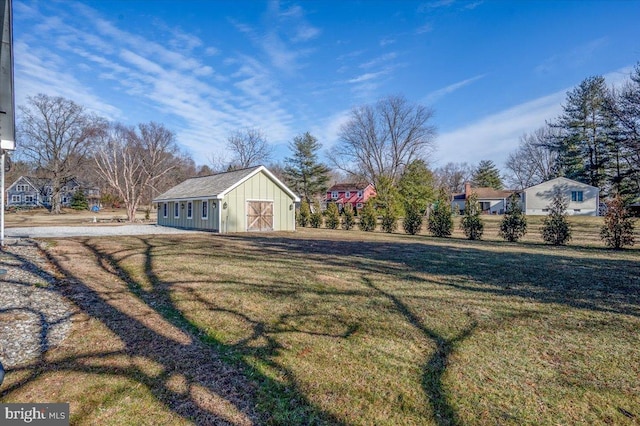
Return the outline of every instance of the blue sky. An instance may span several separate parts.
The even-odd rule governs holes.
[[[433,123],[439,131],[431,164],[438,166],[450,161],[475,163],[490,158],[501,168],[507,155],[517,147],[519,137],[559,115],[566,92],[591,75],[605,75],[610,84],[621,84],[640,59],[640,1],[537,1],[445,0],[423,1],[268,1],[160,0],[44,1],[14,0],[14,43],[16,104],[23,105],[27,97],[40,93],[64,96],[111,120],[133,125],[151,120],[161,122],[176,133],[179,144],[192,154],[198,164],[206,164],[210,155],[225,156],[225,140],[232,131],[244,127],[259,127],[267,136],[279,161],[290,153],[286,147],[295,135],[309,131],[328,149],[333,145],[350,109],[391,94],[402,94],[411,101],[431,106],[435,112]]]

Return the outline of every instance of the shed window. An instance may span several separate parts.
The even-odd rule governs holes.
[[[582,202],[583,200],[583,191],[572,191],[571,194],[571,201],[578,202]]]
[[[187,217],[188,219],[192,219],[193,217],[193,204],[190,200],[188,203],[187,201]]]
[[[332,191],[331,194],[331,198],[333,199],[337,199],[339,195],[338,192],[339,191]]]
[[[176,202],[174,204],[174,216],[175,218],[179,218],[179,204],[180,203]]]
[[[208,218],[208,201],[202,201],[202,218],[203,220],[207,220]]]
[[[163,203],[163,217],[166,218],[168,217],[168,203]]]

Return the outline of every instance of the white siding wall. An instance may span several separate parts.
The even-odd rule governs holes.
[[[524,192],[524,200],[527,215],[547,215],[549,206],[556,188],[560,189],[565,197],[569,200],[567,214],[572,215],[581,215],[596,216],[598,211],[599,195],[599,189],[595,187],[568,179],[564,178],[557,178],[526,189]],[[582,192],[583,201],[571,201],[571,191]]]

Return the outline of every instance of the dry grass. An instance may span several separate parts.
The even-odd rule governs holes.
[[[640,422],[640,252],[636,249],[618,253],[601,249],[592,229],[598,229],[597,221],[580,219],[573,242],[587,235],[584,245],[557,248],[541,245],[537,234],[520,244],[370,233],[303,229],[294,234],[204,235],[59,240],[48,251],[66,277],[65,293],[79,306],[74,333],[63,347],[49,352],[41,362],[9,373],[1,394],[3,400],[71,400],[74,424],[215,423],[396,425],[401,424],[631,424]]]
[[[122,209],[103,209],[98,212],[85,211],[78,211],[66,208],[58,215],[52,215],[47,209],[37,208],[39,209],[23,210],[5,213],[5,224],[7,228],[21,227],[48,226],[90,226],[94,224],[93,220],[96,220],[95,225],[107,225],[120,223],[126,219],[127,215],[126,210]],[[143,221],[145,217],[145,212],[139,209],[135,217],[139,221]],[[150,222],[156,222],[156,211],[150,212]]]

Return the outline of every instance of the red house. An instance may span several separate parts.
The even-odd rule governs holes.
[[[348,202],[353,208],[358,210],[362,208],[364,203],[377,194],[372,184],[368,183],[337,183],[327,190],[325,200],[325,204],[336,203],[340,212]]]

